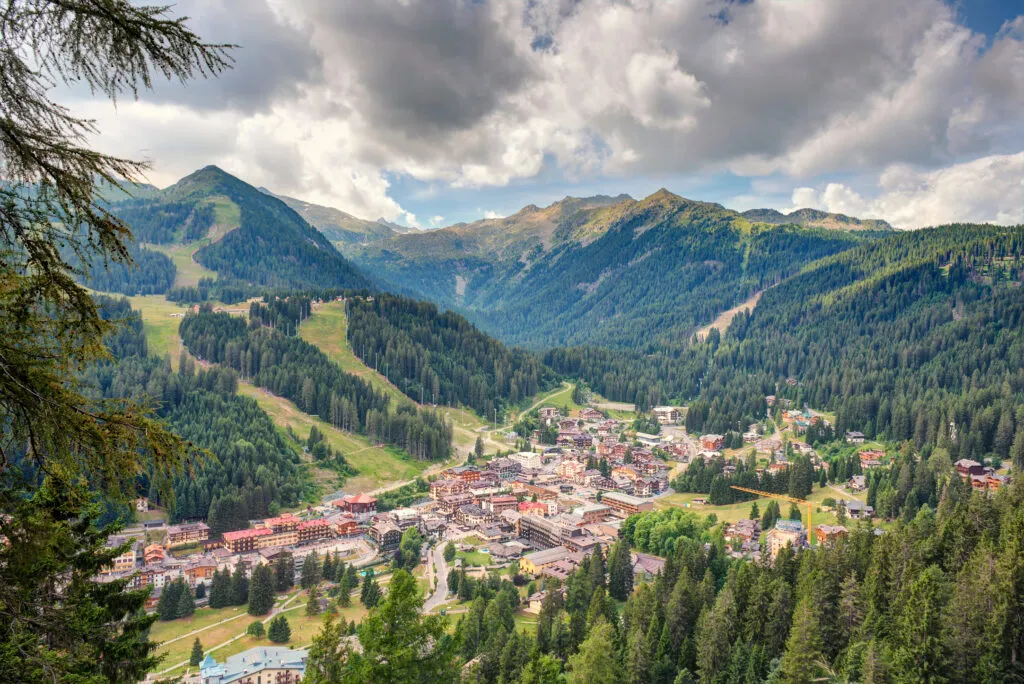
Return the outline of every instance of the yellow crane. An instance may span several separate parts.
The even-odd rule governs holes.
[[[811,545],[813,541],[812,518],[812,512],[815,504],[808,501],[783,495],[732,485],[731,488],[735,490],[760,496],[786,501],[795,504],[807,507],[807,533],[808,545]]]

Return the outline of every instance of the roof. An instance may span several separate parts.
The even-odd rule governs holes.
[[[378,502],[376,498],[367,494],[361,493],[356,495],[343,497],[344,502],[348,504],[370,504]]]
[[[307,529],[313,527],[324,527],[329,525],[329,523],[326,519],[321,518],[317,519],[306,521],[299,524],[298,529]]]
[[[259,529],[250,529],[226,532],[224,532],[222,536],[225,541],[233,541],[250,537],[270,535],[274,534],[273,530],[269,528],[263,528]]]
[[[602,495],[602,501],[612,500],[631,505],[638,506],[648,502],[648,500],[619,492],[607,492]]]
[[[297,670],[304,675],[308,653],[308,649],[294,649],[278,646],[259,646],[228,657],[224,663],[218,663],[209,653],[200,665],[201,677],[205,680],[212,677],[219,677],[218,681],[224,684],[240,681],[254,674],[270,669]]]
[[[534,566],[544,565],[561,560],[576,558],[577,555],[564,546],[556,546],[551,548],[535,552],[524,556],[524,560],[528,560],[534,564]]]

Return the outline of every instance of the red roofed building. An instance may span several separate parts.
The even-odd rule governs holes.
[[[224,545],[234,553],[238,553],[255,550],[261,547],[260,538],[274,535],[274,531],[269,528],[264,528],[260,529],[250,529],[227,532],[223,533]]]
[[[518,504],[518,513],[525,515],[534,515],[545,516],[548,514],[549,508],[547,504],[539,502],[523,501]]]
[[[328,521],[323,518],[301,522],[298,526],[298,537],[299,543],[307,542],[320,538],[330,536],[331,531],[331,527]]]
[[[353,496],[346,496],[339,500],[334,501],[334,505],[348,512],[355,514],[364,514],[377,512],[377,499],[367,494],[358,494]]]

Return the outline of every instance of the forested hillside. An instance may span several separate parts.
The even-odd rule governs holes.
[[[131,266],[116,262],[96,263],[83,271],[80,277],[81,282],[96,291],[118,293],[131,296],[166,293],[173,284],[177,270],[172,260],[162,253],[132,244],[128,248],[129,254],[134,262]],[[67,255],[72,264],[78,261],[72,255]]]
[[[369,247],[354,258],[393,289],[461,311],[486,331],[508,341],[538,348],[579,342],[631,349],[684,337],[719,314],[798,271],[806,263],[850,248],[874,234],[753,222],[719,205],[690,201],[662,190],[640,201],[624,198],[568,199],[545,209],[529,207],[513,217],[446,229],[422,235],[398,236]]]
[[[432,304],[392,295],[382,295],[369,298],[348,298],[345,310],[349,319],[348,338],[353,350],[367,364],[379,368],[388,368],[388,375],[407,395],[421,403],[468,406],[486,419],[500,418],[506,409],[543,390],[550,389],[556,382],[555,374],[525,350],[507,347],[500,342],[482,333],[463,317],[452,312],[441,312]]]
[[[168,360],[148,356],[141,318],[126,301],[102,297],[97,299],[104,317],[124,322],[107,340],[113,359],[90,366],[82,376],[84,384],[100,397],[150,402],[175,432],[211,454],[189,472],[181,472],[173,481],[174,503],[169,510],[173,520],[207,518],[213,532],[244,528],[250,519],[271,514],[279,508],[298,505],[302,491],[302,477],[297,450],[282,438],[267,415],[250,399],[236,394],[237,376],[233,370],[218,367],[197,370],[194,362],[184,358],[177,372],[172,370]],[[140,490],[158,504],[167,504],[146,472],[139,475]]]
[[[742,427],[766,414],[765,395],[773,394],[837,414],[837,431],[852,429],[894,440],[912,439],[918,448],[946,447],[953,458],[1012,457],[1024,466],[1024,287],[1024,227],[956,225],[896,234],[824,260],[766,292],[754,312],[738,316],[723,337],[714,330],[704,342],[678,344],[650,356],[584,348],[551,350],[544,358],[557,372],[584,377],[596,390],[609,397],[648,405],[670,398],[692,399],[686,421],[690,429],[721,432]]]
[[[566,670],[578,682],[692,683],[849,681],[854,682],[1002,682],[1019,680],[1024,633],[1021,624],[1024,568],[1024,492],[1019,484],[991,496],[975,495],[955,475],[942,483],[940,503],[878,535],[867,522],[854,526],[846,539],[800,552],[784,549],[772,564],[729,559],[721,534],[692,512],[672,509],[630,517],[622,526],[622,540],[601,559],[590,556],[563,583],[564,592],[547,591],[534,632],[516,632],[512,617],[514,598],[484,581],[476,583],[476,596],[456,629],[460,652],[477,682],[554,681]],[[628,545],[668,557],[663,570],[652,583],[634,588]],[[621,612],[612,598],[626,601]]]
[[[219,274],[220,278],[212,287],[221,300],[232,300],[270,289],[313,288],[362,288],[370,285],[369,281],[338,253],[328,240],[279,199],[260,191],[214,166],[208,166],[184,178],[167,189],[142,193],[141,197],[111,203],[111,208],[132,230],[138,243],[177,244],[197,243],[196,261]]]
[[[417,459],[439,460],[449,457],[451,449],[452,428],[438,412],[409,405],[391,406],[387,397],[356,376],[343,372],[316,347],[282,330],[263,326],[260,321],[270,317],[256,315],[248,325],[244,319],[224,314],[215,314],[207,306],[197,314],[187,314],[180,327],[181,338],[193,355],[202,360],[230,367],[254,384],[295,403],[302,411],[319,417],[338,428],[366,435],[376,442],[397,445]]]

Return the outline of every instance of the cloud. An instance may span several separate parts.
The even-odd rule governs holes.
[[[917,171],[903,165],[895,165],[886,169],[879,178],[877,194],[868,198],[845,184],[829,183],[821,190],[809,187],[801,187],[794,190],[792,200],[794,208],[809,207],[865,218],[883,218],[899,228],[916,228],[958,222],[1013,224],[1024,223],[1024,152],[1012,155],[994,155],[934,171]]]
[[[819,0],[813,3],[784,0],[378,0],[253,0],[247,3],[190,0],[174,9],[192,16],[191,24],[209,40],[239,43],[236,69],[211,82],[160,86],[140,103],[123,104],[117,115],[99,114],[105,149],[145,150],[160,179],[171,180],[207,163],[224,163],[254,182],[370,218],[402,219],[405,211],[391,196],[390,178],[406,176],[439,188],[504,186],[554,171],[568,178],[732,172],[742,176],[799,179],[807,186],[830,174],[877,173],[896,164],[929,170],[1024,149],[1024,16],[1007,22],[991,42],[959,23],[954,6],[943,0]]]
[[[437,228],[442,226],[444,221],[444,216],[440,215],[435,215],[430,219],[430,223],[431,227]]]
[[[484,210],[483,215],[484,219],[497,219],[504,218],[504,214],[497,211],[491,210]]]

